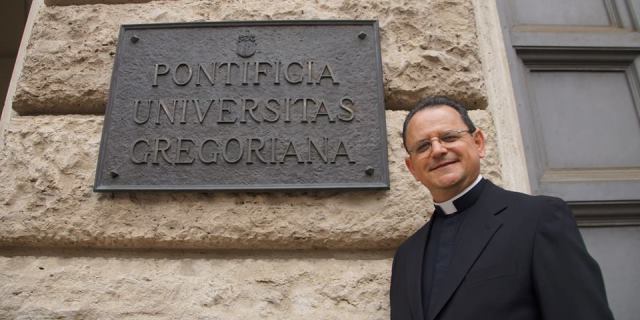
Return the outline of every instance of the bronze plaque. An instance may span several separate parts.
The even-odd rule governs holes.
[[[120,31],[102,137],[94,191],[159,190],[280,190],[303,189],[388,189],[389,184],[382,74],[378,27],[376,21],[262,21],[256,22],[184,23],[176,24],[124,25]]]

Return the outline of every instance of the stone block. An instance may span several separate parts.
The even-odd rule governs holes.
[[[135,3],[150,2],[155,0],[44,0],[44,4],[48,6],[63,6],[76,5],[97,4],[116,4]]]
[[[11,319],[241,319],[389,319],[388,296],[392,253],[319,253],[312,254],[294,253],[210,254],[187,253],[162,254],[105,252],[98,251],[73,253],[29,252],[18,250],[0,252],[0,319]]]
[[[465,102],[472,108],[486,108],[486,98],[478,50],[472,3],[465,0],[415,0],[393,1],[374,0],[352,1],[334,0],[315,2],[301,0],[289,1],[285,7],[280,2],[251,0],[238,2],[190,0],[175,0],[120,4],[92,4],[68,6],[43,6],[38,15],[29,41],[22,75],[17,85],[13,106],[19,114],[99,114],[104,112],[115,53],[118,31],[120,24],[242,20],[335,19],[376,19],[380,22],[385,95],[387,109],[409,109],[424,95],[444,94]]]
[[[0,240],[0,246],[54,247],[237,249],[381,249],[394,248],[426,221],[433,207],[428,192],[405,170],[401,133],[405,111],[387,111],[388,151],[391,189],[387,191],[340,191],[252,193],[152,192],[94,193],[92,189],[100,140],[102,117],[85,115],[15,117],[7,130],[0,156]],[[494,143],[490,141],[483,174],[494,181],[500,183],[499,166]],[[489,114],[485,111],[472,111],[471,116],[489,135],[489,140],[494,136]]]

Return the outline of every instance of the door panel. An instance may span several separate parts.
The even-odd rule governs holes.
[[[637,320],[640,313],[640,305],[638,301],[638,293],[640,293],[640,278],[638,269],[640,264],[640,227],[620,227],[618,228],[582,228],[581,232],[588,250],[593,257],[597,260],[602,270],[610,306],[616,320]]]

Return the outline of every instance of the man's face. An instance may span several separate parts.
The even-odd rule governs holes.
[[[445,105],[423,109],[416,113],[410,121],[407,127],[406,138],[406,146],[410,152],[405,161],[408,168],[414,177],[429,189],[435,202],[440,202],[448,200],[461,192],[473,182],[479,174],[480,166],[480,159],[484,157],[484,135],[478,128],[474,133],[461,132],[461,138],[453,142],[443,144],[439,139],[448,132],[468,129],[460,115],[455,109]],[[431,141],[431,146],[427,152],[417,152],[416,147],[425,141]]]

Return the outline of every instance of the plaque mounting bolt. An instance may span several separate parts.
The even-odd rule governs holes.
[[[132,43],[136,43],[141,39],[138,36],[134,35],[130,38],[130,39]]]
[[[112,170],[111,172],[110,170],[110,176],[113,178],[117,178],[119,175],[116,171]]]
[[[358,34],[358,38],[362,40],[366,38],[367,36],[367,34],[363,32],[361,32]]]
[[[372,176],[374,174],[375,170],[373,167],[369,166],[368,166],[365,171],[365,174],[369,176]]]

